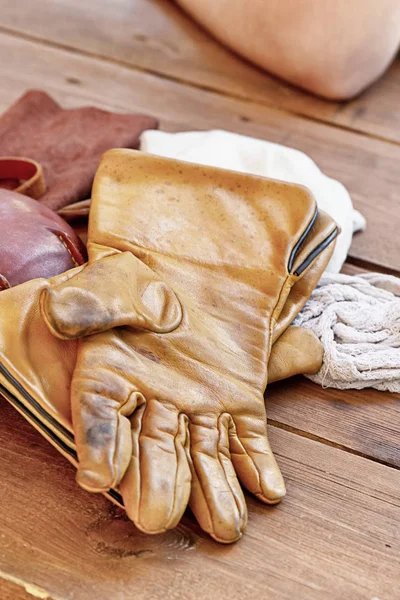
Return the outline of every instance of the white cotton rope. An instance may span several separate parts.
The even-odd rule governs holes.
[[[355,276],[340,274],[324,274],[309,300],[293,323],[309,328],[317,335],[324,347],[324,355],[322,367],[316,375],[306,377],[323,386],[341,389],[362,389],[367,387],[400,393],[400,279],[393,276],[376,273],[368,273]]]

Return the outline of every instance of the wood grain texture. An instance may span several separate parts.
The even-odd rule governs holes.
[[[322,388],[303,377],[299,376],[286,381],[273,384],[267,388],[266,396],[268,420],[276,423],[280,427],[290,428],[305,436],[318,438],[326,442],[343,446],[351,450],[400,469],[400,396],[371,389],[359,390],[340,390],[329,388]]]
[[[65,106],[94,105],[115,110],[147,112],[158,117],[162,128],[170,131],[221,128],[269,140],[300,149],[310,155],[325,173],[342,181],[350,191],[355,205],[368,218],[367,232],[355,235],[350,254],[355,259],[365,261],[372,269],[376,264],[400,272],[400,212],[398,206],[398,191],[400,187],[400,146],[314,122],[270,108],[241,101],[159,78],[149,74],[135,71],[99,60],[80,56],[63,50],[49,48],[2,34],[0,38],[0,53],[8,58],[2,66],[2,85],[0,89],[0,110],[4,110],[29,87],[44,88]],[[20,69],[23,64],[29,64],[29,69]]]
[[[272,597],[277,600],[343,600],[398,599],[398,575],[400,567],[399,511],[400,499],[400,472],[378,464],[271,427],[271,439],[287,482],[288,496],[279,507],[269,508],[248,497],[250,516],[247,534],[234,546],[220,546],[201,533],[189,514],[175,531],[156,536],[147,536],[137,532],[121,511],[115,508],[102,497],[86,493],[75,486],[73,468],[4,401],[0,406],[0,445],[2,449],[0,462],[1,534],[0,571],[45,590],[52,598],[66,600],[174,600],[179,598],[213,600],[224,596],[236,600]]]
[[[354,101],[341,103],[324,101],[284,83],[244,61],[221,45],[200,28],[171,1],[159,0],[103,0],[94,3],[71,0],[67,2],[50,0],[24,0],[24,11],[16,1],[0,0],[3,28],[110,59],[135,67],[225,94],[279,108],[395,141],[400,142],[400,112],[397,107],[400,93],[400,60],[395,61],[390,70],[382,79]]]

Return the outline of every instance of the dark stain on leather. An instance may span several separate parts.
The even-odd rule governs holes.
[[[114,435],[114,428],[112,424],[108,423],[102,423],[91,426],[86,432],[85,440],[87,444],[94,448],[102,448]]]

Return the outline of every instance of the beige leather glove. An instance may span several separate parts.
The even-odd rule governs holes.
[[[272,383],[301,374],[316,374],[321,367],[323,356],[323,346],[316,336],[311,330],[301,327],[291,326],[273,343],[268,365],[268,383]],[[79,227],[79,233],[87,241],[87,220],[89,216],[91,200],[87,199],[70,205],[58,210],[58,214],[75,227]],[[304,298],[307,299],[322,273],[334,249],[334,242],[324,250],[322,258],[324,262],[316,270],[316,277],[311,277],[310,268],[303,279],[308,281],[309,293],[302,292]],[[288,303],[292,305],[292,301],[289,296]],[[283,329],[279,326],[279,335]],[[299,309],[296,305],[296,315]]]
[[[130,151],[117,150],[106,153],[95,179],[89,231],[89,265],[74,278],[56,288],[49,288],[42,298],[43,313],[53,334],[66,339],[87,335],[81,342],[71,388],[72,417],[79,460],[78,482],[86,489],[100,492],[119,485],[129,516],[141,530],[154,534],[178,524],[188,500],[201,526],[220,542],[231,542],[239,538],[246,524],[247,514],[243,494],[237,478],[264,503],[277,503],[285,493],[284,484],[267,440],[263,394],[267,379],[267,364],[272,341],[306,298],[286,306],[289,295],[299,296],[302,277],[315,266],[318,257],[337,235],[336,225],[327,217],[318,218],[314,199],[301,187],[250,176],[153,157]],[[145,274],[138,287],[137,262],[146,264],[157,276]],[[129,326],[154,328],[157,323],[159,333],[135,332]],[[140,303],[132,300],[132,292],[139,287]],[[278,322],[284,306],[286,311],[282,323]]]
[[[42,318],[39,308],[39,300],[43,291],[51,285],[56,286],[74,275],[80,269],[75,269],[49,280],[39,279],[27,282],[0,293],[0,393],[53,445],[77,468],[78,464],[72,426],[70,399],[70,386],[73,370],[75,366],[78,342],[76,340],[62,341],[52,335]],[[304,359],[308,368],[318,369],[318,346],[312,342],[311,351],[315,351],[314,362],[298,350],[302,346],[310,350],[308,330],[297,327],[290,327],[274,344],[269,363],[277,380],[286,373],[296,374],[304,370]],[[115,503],[123,507],[123,501],[117,490],[109,489],[104,495]]]
[[[281,334],[283,327],[279,326],[272,346],[268,366],[268,383],[272,383],[301,374],[316,374],[321,367],[323,356],[323,346],[314,333],[309,329],[291,326],[276,340],[276,336]],[[58,214],[77,229],[80,236],[87,240],[87,220],[89,216],[91,200],[87,199],[70,205],[59,210]],[[334,242],[324,250],[322,254],[323,263],[319,264],[314,277],[313,278],[310,268],[302,281],[306,280],[309,290],[302,290],[302,298],[307,299],[322,273],[334,249]],[[293,302],[289,295],[288,304],[293,307]],[[299,311],[297,300],[295,314]],[[287,326],[288,319],[286,317],[284,326]]]

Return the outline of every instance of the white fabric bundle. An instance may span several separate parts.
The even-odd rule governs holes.
[[[312,329],[324,346],[324,356],[322,368],[316,375],[308,377],[313,381],[325,387],[362,389],[368,387],[400,393],[400,279],[392,276],[375,273],[368,273],[355,276],[325,274],[309,300],[295,321],[295,325],[300,325]]]
[[[308,187],[314,195],[320,208],[332,216],[341,228],[341,233],[337,240],[335,250],[327,268],[329,272],[338,273],[346,259],[353,233],[365,228],[365,220],[359,212],[353,209],[352,201],[346,189],[340,182],[323,174],[311,158],[298,150],[273,143],[221,130],[198,132],[169,133],[150,130],[142,133],[140,150],[162,156],[259,175],[292,183],[297,183]]]

